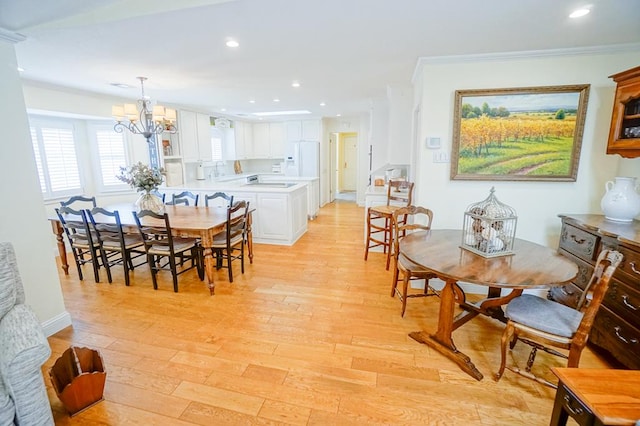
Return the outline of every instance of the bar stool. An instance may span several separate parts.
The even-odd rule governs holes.
[[[369,207],[367,211],[367,227],[366,244],[364,260],[368,259],[369,249],[381,246],[383,247],[383,253],[387,253],[386,270],[389,270],[391,257],[392,227],[392,216],[394,211],[399,208],[411,205],[414,183],[405,181],[395,180],[388,181],[387,196],[387,200],[385,205]],[[406,217],[401,219],[400,223],[405,223]],[[381,221],[384,221],[382,225]]]

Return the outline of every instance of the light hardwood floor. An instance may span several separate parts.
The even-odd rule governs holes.
[[[409,299],[405,318],[400,318],[400,301],[389,296],[392,271],[384,271],[385,256],[373,252],[366,263],[363,259],[363,209],[352,203],[339,201],[322,208],[316,220],[310,222],[308,232],[292,248],[256,244],[254,265],[247,264],[244,276],[235,265],[233,284],[229,284],[225,268],[216,273],[216,296],[212,296],[193,270],[180,276],[180,293],[173,293],[169,274],[161,277],[158,290],[154,292],[146,265],[134,270],[131,287],[125,287],[120,268],[116,268],[113,283],[80,282],[73,267],[69,276],[60,276],[66,306],[74,325],[48,338],[53,352],[43,369],[57,424],[150,425],[225,425],[272,424],[317,425],[410,424],[417,425],[545,425],[549,422],[555,391],[507,371],[498,384],[491,378],[499,363],[499,343],[504,324],[479,316],[453,334],[458,348],[469,355],[486,378],[476,382],[445,357],[408,337],[408,332],[436,327],[438,300],[434,298]],[[98,349],[106,362],[107,378],[104,401],[73,417],[69,417],[51,387],[48,372],[53,363],[70,344]],[[541,352],[534,367],[553,379],[548,367],[566,365],[561,360]],[[607,363],[587,348],[580,367],[607,368]],[[526,359],[525,345],[517,345],[514,352],[522,366]]]

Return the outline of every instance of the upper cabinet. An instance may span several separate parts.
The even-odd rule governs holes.
[[[236,159],[248,159],[252,158],[253,142],[253,129],[251,123],[239,121],[234,121],[235,137],[235,151]]]
[[[287,142],[308,141],[320,141],[320,120],[294,120],[285,122],[284,127],[285,125],[286,140]]]
[[[617,84],[613,108],[610,131],[607,147],[607,154],[618,154],[623,157],[630,158],[640,157],[640,66],[610,76]]]
[[[184,162],[210,161],[212,158],[211,135],[211,128],[210,117],[206,114],[183,110],[179,111],[178,126],[182,151],[182,155]]]
[[[281,122],[270,122],[253,123],[238,121],[234,121],[235,136],[235,151],[236,159],[283,159],[285,142],[284,139],[284,124]]]

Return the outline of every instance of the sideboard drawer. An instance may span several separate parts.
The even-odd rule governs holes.
[[[560,248],[565,250],[587,261],[593,261],[596,256],[596,252],[599,241],[599,236],[590,233],[564,222],[562,229],[560,240]]]
[[[605,302],[607,307],[616,314],[624,318],[632,325],[640,330],[640,290],[637,290],[615,279],[612,279],[608,290],[605,296]]]
[[[614,276],[619,275],[624,282],[631,283],[640,281],[640,253],[621,245],[616,249],[623,254],[624,258]],[[635,287],[640,291],[640,286]]]
[[[627,322],[613,313],[604,306],[601,306],[595,319],[593,327],[590,334],[590,341],[595,344],[604,348],[614,356],[619,362],[632,369],[640,369],[640,330],[632,326]]]
[[[556,302],[561,303],[567,306],[574,308],[576,307],[580,297],[582,293],[582,290],[572,283],[571,283],[556,287],[551,287],[547,295],[547,298]]]

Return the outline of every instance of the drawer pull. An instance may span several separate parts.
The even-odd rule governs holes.
[[[570,235],[570,237],[575,243],[580,245],[585,243],[587,241],[584,239],[576,239],[578,238],[574,235]]]
[[[640,270],[636,269],[635,264],[635,262],[630,262],[630,267],[633,272],[637,274],[640,274]]]
[[[570,413],[572,415],[580,415],[584,413],[583,409],[579,407],[573,408],[571,405],[571,399],[569,395],[564,395],[564,399],[567,404],[566,403],[566,408]]]
[[[572,291],[568,291],[566,290],[566,286],[562,286],[560,289],[560,290],[564,295],[569,296],[573,296],[574,294],[574,292]]]
[[[633,305],[634,304],[629,303],[629,299],[628,295],[623,295],[622,298],[623,304],[630,309],[634,311],[637,311],[638,309],[639,308]]]
[[[620,328],[619,326],[615,326],[614,328],[616,336],[617,336],[619,340],[620,340],[626,344],[637,344],[638,342],[638,340],[634,338],[632,338],[628,340],[624,337],[620,335]]]

